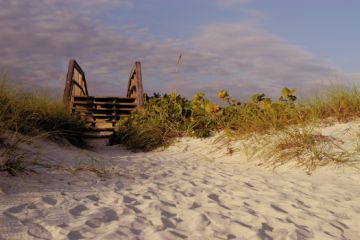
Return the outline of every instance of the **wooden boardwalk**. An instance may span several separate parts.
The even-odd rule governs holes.
[[[134,109],[143,105],[144,104],[142,80],[141,70],[141,66],[140,62],[135,62],[130,74],[126,95],[124,97],[116,96],[89,96],[85,74],[79,64],[72,58],[69,63],[67,78],[65,85],[64,96],[64,104],[71,113],[76,114],[87,123],[89,131],[87,135],[89,137],[104,138],[110,136],[113,132],[117,121],[123,117],[130,115]]]

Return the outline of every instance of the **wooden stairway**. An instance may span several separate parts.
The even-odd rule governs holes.
[[[64,93],[64,103],[71,113],[75,114],[85,121],[88,127],[87,137],[96,138],[103,138],[111,136],[116,126],[116,122],[125,116],[129,116],[134,109],[143,105],[143,93],[140,62],[135,62],[134,66],[131,72],[129,79],[128,89],[126,97],[106,96],[89,96],[84,73],[77,62],[72,58],[69,63],[69,67],[67,77]]]
[[[92,137],[109,137],[113,132],[117,121],[122,117],[130,115],[133,110],[137,107],[137,105],[134,98],[107,97],[103,97],[95,96],[97,97],[87,96],[75,96],[74,98],[72,110],[73,113],[78,115],[85,120],[89,128],[89,133],[85,136]]]

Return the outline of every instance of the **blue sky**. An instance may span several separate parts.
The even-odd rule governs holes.
[[[360,51],[356,50],[356,46],[360,39],[360,31],[356,26],[360,21],[360,15],[357,13],[360,8],[360,2],[351,0],[350,1],[320,0],[311,1],[307,0],[303,1],[270,1],[265,5],[259,5],[259,11],[268,12],[269,16],[268,20],[263,22],[263,26],[268,30],[285,38],[293,43],[302,45],[308,50],[319,56],[327,59],[347,71],[359,71]]]
[[[8,72],[10,80],[22,85],[30,85],[35,88],[44,88],[61,95],[65,79],[67,62],[70,57],[77,59],[86,72],[90,92],[99,95],[124,95],[126,83],[132,63],[136,60],[142,61],[144,87],[148,93],[175,91],[190,96],[197,91],[203,91],[213,97],[219,89],[227,88],[233,96],[243,99],[256,92],[263,92],[274,98],[284,86],[297,87],[300,93],[312,93],[331,83],[359,83],[360,71],[360,51],[358,45],[360,41],[360,30],[357,25],[360,21],[360,2],[352,0],[345,1],[335,0],[304,0],[300,1],[278,0],[140,0],[73,0],[69,1],[53,0],[28,1],[24,0],[0,0],[0,67]],[[181,65],[176,67],[176,57],[181,52],[183,57]]]

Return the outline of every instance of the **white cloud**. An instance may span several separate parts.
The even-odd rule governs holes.
[[[269,93],[272,96],[276,96],[282,87],[286,86],[295,87],[306,90],[312,90],[320,87],[326,84],[334,75],[343,76],[336,68],[319,59],[299,46],[292,44],[277,36],[262,29],[254,23],[246,23],[220,24],[213,24],[203,27],[197,36],[193,37],[190,44],[193,51],[192,53],[197,52],[197,55],[190,56],[190,63],[185,67],[192,68],[192,72],[198,73],[196,78],[207,76],[212,79],[211,83],[208,88],[211,86],[213,93],[217,89],[224,88],[227,84],[230,90],[236,90],[232,93],[237,96],[242,95],[249,95],[252,91]],[[184,71],[190,71],[189,68]]]
[[[121,36],[109,28],[95,23],[86,15],[81,15],[64,4],[59,4],[60,1],[50,1],[44,0],[30,3],[19,0],[5,0],[0,3],[0,31],[2,36],[0,40],[0,54],[2,58],[0,62],[0,67],[7,69],[10,73],[11,78],[19,82],[27,82],[30,86],[36,84],[42,85],[46,82],[49,87],[57,88],[60,94],[63,86],[63,80],[65,76],[68,59],[73,57],[79,60],[88,74],[90,80],[94,80],[94,87],[102,81],[109,81],[123,69],[127,68],[125,76],[127,76],[131,66],[131,62],[136,59],[141,48],[138,43],[128,37]],[[120,90],[119,84],[114,81],[110,84],[110,89],[115,85]],[[93,4],[101,2],[93,0]],[[116,76],[116,81],[121,77]]]
[[[216,2],[219,6],[226,7],[231,7],[237,5],[245,4],[256,1],[254,0],[216,0]]]
[[[111,6],[126,5],[130,5],[134,2],[133,1],[127,0],[75,0],[73,1],[81,6],[87,5],[90,6],[106,6],[110,7]]]
[[[335,74],[342,76],[334,67],[319,59],[299,46],[294,45],[252,23],[212,24],[202,27],[196,35],[188,39],[171,39],[155,40],[148,30],[135,25],[105,26],[95,21],[88,15],[77,11],[59,1],[40,0],[34,2],[19,0],[2,0],[0,4],[0,66],[9,70],[11,78],[18,82],[25,83],[29,86],[44,85],[55,90],[60,95],[63,90],[68,58],[76,58],[84,69],[87,77],[90,93],[114,95],[124,95],[126,91],[127,78],[133,61],[138,60],[142,61],[144,87],[150,93],[157,91],[169,91],[175,89],[183,94],[190,95],[199,90],[214,93],[221,88],[228,88],[233,95],[239,97],[255,92],[266,92],[273,96],[277,95],[281,87],[287,86],[310,90],[320,86]],[[176,58],[179,52],[183,54],[182,63],[176,73]],[[115,0],[91,0],[92,4],[115,2]],[[77,0],[81,5],[84,0]]]

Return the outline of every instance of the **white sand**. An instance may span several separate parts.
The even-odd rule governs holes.
[[[117,146],[108,147],[98,142],[94,151],[77,149],[66,144],[38,143],[38,148],[31,146],[30,150],[39,153],[37,160],[59,166],[59,168],[33,167],[36,173],[30,172],[13,177],[4,172],[0,173],[0,239],[12,240],[43,239],[233,239],[360,239],[360,173],[347,168],[337,170],[327,167],[321,168],[310,176],[300,169],[289,170],[288,166],[276,172],[257,166],[261,162],[262,146],[259,139],[249,139],[225,144],[220,142],[214,143],[215,138],[204,140],[184,139],[164,151],[156,151],[148,153],[132,153],[124,150]],[[341,138],[343,147],[354,151],[356,145],[356,134],[360,128],[358,122],[321,128],[322,133]],[[107,176],[100,177],[93,172],[85,171],[69,172],[62,169],[65,165],[67,169],[84,168],[96,168],[109,170]]]

